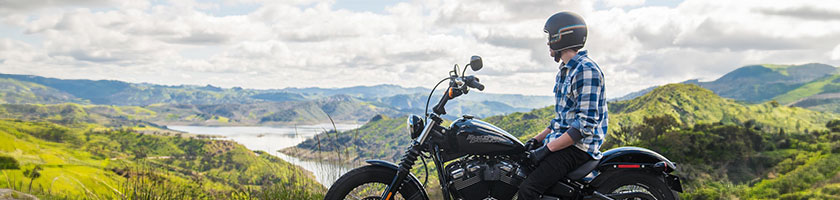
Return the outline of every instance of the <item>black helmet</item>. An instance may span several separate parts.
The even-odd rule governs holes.
[[[544,31],[548,37],[548,44],[551,50],[555,51],[555,61],[559,62],[560,55],[560,51],[568,49],[579,49],[583,47],[586,41],[587,31],[586,25],[582,17],[574,13],[565,11],[553,15],[545,22]]]

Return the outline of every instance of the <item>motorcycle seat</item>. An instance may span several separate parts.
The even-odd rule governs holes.
[[[599,160],[591,160],[581,165],[581,166],[567,174],[567,178],[571,180],[579,180],[583,178],[587,175],[598,166],[599,162]]]

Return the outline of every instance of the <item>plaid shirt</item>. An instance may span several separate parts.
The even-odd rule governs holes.
[[[555,110],[557,117],[552,119],[548,128],[552,130],[544,140],[544,145],[565,134],[570,134],[571,138],[575,141],[574,146],[587,153],[594,159],[600,159],[602,155],[599,149],[603,143],[606,135],[608,123],[608,111],[605,97],[604,77],[598,65],[587,56],[586,50],[580,52],[567,63],[561,67],[557,75],[554,90],[556,101]]]

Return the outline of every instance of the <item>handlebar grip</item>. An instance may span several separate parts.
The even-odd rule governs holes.
[[[481,84],[478,78],[473,76],[472,76],[465,77],[465,78],[467,86],[478,89],[480,91],[484,91],[482,90],[486,87],[482,84]]]

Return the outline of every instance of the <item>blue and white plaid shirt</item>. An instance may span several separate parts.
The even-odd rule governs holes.
[[[552,119],[548,128],[552,130],[544,140],[544,145],[565,134],[569,134],[575,142],[574,146],[581,150],[590,154],[593,159],[601,159],[600,147],[603,143],[608,129],[608,110],[605,98],[604,76],[598,65],[587,56],[586,50],[580,52],[567,63],[561,67],[557,75],[554,90],[556,101],[555,110],[557,117]]]

